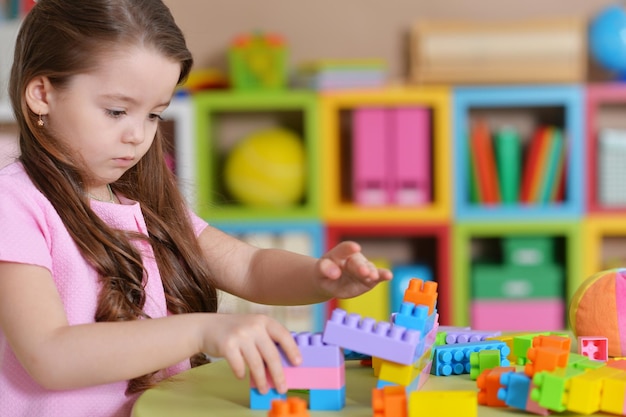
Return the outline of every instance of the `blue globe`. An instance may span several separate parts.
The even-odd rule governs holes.
[[[607,7],[603,9],[591,20],[589,30],[589,46],[592,56],[601,66],[610,71],[618,73],[621,79],[626,79],[626,11],[621,6],[616,4]]]

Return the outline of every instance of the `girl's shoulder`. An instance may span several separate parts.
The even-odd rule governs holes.
[[[27,174],[21,162],[17,161],[0,168],[0,193],[4,198],[1,200],[12,200],[14,205],[18,202],[27,202],[39,206],[45,206],[49,205],[49,201],[38,189]]]

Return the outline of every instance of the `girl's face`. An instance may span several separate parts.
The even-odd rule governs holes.
[[[49,107],[45,126],[81,157],[92,175],[86,191],[94,195],[106,196],[106,184],[114,182],[143,157],[153,142],[160,116],[169,104],[180,74],[180,64],[165,57],[152,49],[137,47],[130,47],[119,53],[105,56],[94,71],[74,76],[67,87],[59,90],[52,89],[47,95]]]

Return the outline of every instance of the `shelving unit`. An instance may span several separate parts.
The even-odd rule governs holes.
[[[199,215],[215,220],[241,219],[254,220],[315,220],[319,218],[319,179],[321,170],[318,143],[319,120],[316,96],[308,91],[290,91],[236,92],[211,92],[199,93],[193,97],[196,117],[196,146],[195,153],[197,172],[197,206]],[[287,207],[246,207],[228,195],[223,184],[223,167],[224,159],[236,141],[260,128],[269,126],[289,128],[303,138],[306,154],[306,179],[305,196],[299,205]]]
[[[459,87],[454,89],[454,184],[455,218],[460,221],[476,220],[559,219],[567,218],[571,219],[580,218],[583,214],[586,171],[583,158],[584,117],[583,108],[583,88],[576,85],[528,85],[530,86]],[[469,128],[473,117],[486,118],[491,126],[515,124],[528,134],[539,125],[545,124],[554,125],[564,130],[566,141],[566,177],[565,198],[563,202],[548,204],[485,205],[470,203],[469,192],[468,140]]]

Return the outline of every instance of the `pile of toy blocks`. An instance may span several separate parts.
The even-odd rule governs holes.
[[[378,380],[377,388],[392,386],[407,392],[418,390],[429,377],[432,361],[432,348],[435,342],[438,328],[437,297],[437,283],[413,278],[406,289],[400,311],[391,315],[390,321],[378,321],[336,308],[327,322],[323,333],[305,333],[293,334],[300,349],[303,360],[300,366],[292,366],[281,351],[284,372],[288,389],[301,389],[309,391],[309,410],[341,410],[345,404],[345,359],[342,348],[370,357]],[[271,388],[267,394],[261,394],[251,381],[250,403],[251,409],[271,409],[273,401],[286,399],[286,395],[277,392],[268,374]]]
[[[569,411],[586,415],[601,412],[626,416],[626,361],[609,358],[607,339],[603,337],[578,337],[578,353],[571,352],[571,338],[567,335],[544,333],[520,335],[510,335],[508,341],[513,346],[512,355],[520,370],[512,370],[495,367],[483,371],[477,379],[479,404],[495,407],[510,407],[541,415]]]

